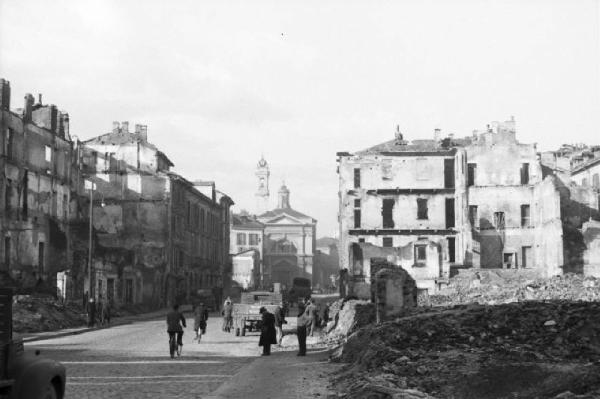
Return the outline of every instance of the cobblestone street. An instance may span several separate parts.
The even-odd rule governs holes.
[[[164,320],[147,321],[88,332],[83,334],[27,343],[27,351],[41,350],[42,355],[61,361],[67,369],[67,378],[66,398],[146,398],[150,397],[171,398],[200,398],[216,389],[256,358],[258,335],[238,337],[220,331],[220,318],[214,317],[209,320],[207,331],[200,344],[193,341],[194,333],[189,322],[183,338],[184,342],[183,354],[180,358],[170,359],[168,351],[168,339]]]

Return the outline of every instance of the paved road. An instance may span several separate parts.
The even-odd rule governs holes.
[[[209,318],[207,333],[199,344],[192,340],[194,333],[192,329],[193,321],[189,320],[188,327],[185,331],[183,353],[180,358],[171,359],[168,352],[168,337],[164,320],[147,321],[88,332],[84,334],[26,343],[26,351],[41,350],[42,355],[61,361],[67,368],[67,383],[66,398],[161,398],[201,398],[227,381],[244,366],[256,359],[259,352],[257,334],[241,337],[220,331],[220,317]]]

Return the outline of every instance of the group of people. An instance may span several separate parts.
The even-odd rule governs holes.
[[[298,356],[306,356],[306,342],[307,336],[313,336],[318,327],[326,325],[329,320],[329,306],[327,303],[321,310],[317,303],[310,298],[307,298],[299,302],[298,308],[297,327],[297,336],[299,348]],[[282,303],[274,309],[274,313],[270,313],[265,307],[261,307],[259,311],[262,316],[261,331],[259,346],[263,347],[262,357],[270,355],[271,345],[281,344],[283,336],[283,324],[287,324],[285,318],[286,314],[286,310]]]
[[[100,294],[97,304],[93,297],[89,298],[89,299],[86,303],[86,310],[88,321],[88,327],[94,327],[97,322],[102,326],[106,325],[110,325],[111,313],[111,302],[107,299],[103,299]]]

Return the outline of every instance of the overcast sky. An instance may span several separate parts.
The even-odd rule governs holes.
[[[0,0],[0,76],[12,82],[12,108],[22,107],[24,93],[43,93],[44,101],[70,112],[72,134],[83,140],[109,131],[113,120],[147,124],[149,140],[163,150],[175,164],[175,171],[189,179],[213,180],[236,201],[236,209],[254,209],[257,182],[253,172],[262,152],[270,165],[272,202],[283,179],[291,191],[291,206],[318,219],[318,236],[332,235],[337,226],[337,198],[336,151],[355,151],[391,139],[398,124],[407,139],[432,137],[435,127],[462,137],[492,121],[517,118],[517,137],[523,142],[538,142],[541,149],[552,149],[566,142],[600,143],[600,53],[599,2],[591,0],[539,1],[295,1],[123,1],[58,1]]]

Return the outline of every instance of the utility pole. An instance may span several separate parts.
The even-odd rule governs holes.
[[[92,281],[92,275],[93,277],[92,268],[92,257],[93,235],[93,195],[94,183],[90,182],[90,195],[89,218],[89,243],[88,266],[88,271],[89,291],[88,289],[89,294],[89,298],[94,298],[94,294],[93,291],[94,285]]]

